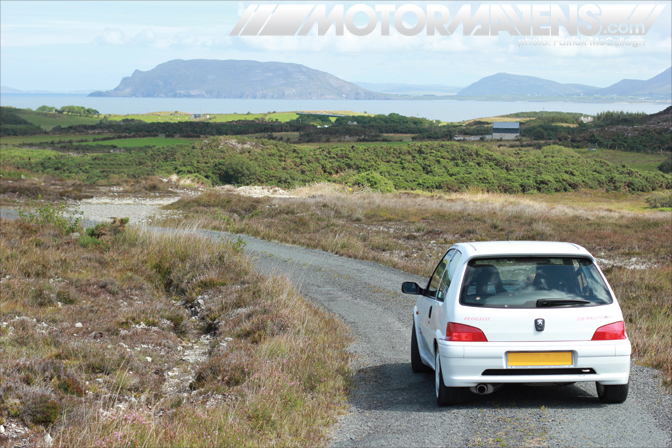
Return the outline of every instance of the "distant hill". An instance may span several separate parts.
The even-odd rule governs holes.
[[[631,96],[655,96],[660,95],[669,97],[672,96],[672,67],[671,67],[651,79],[645,80],[624,79],[608,87],[589,92],[589,94],[602,95]]]
[[[387,95],[372,92],[329,74],[297,64],[289,63],[234,60],[174,60],[159,65],[153,69],[145,72],[137,70],[129,77],[125,77],[114,90],[93,92],[88,96],[134,97],[173,97],[264,99],[358,99],[364,100],[387,99]]]
[[[595,87],[578,84],[564,84],[540,78],[528,76],[516,75],[505,73],[499,73],[484,78],[457,92],[457,96],[500,96],[504,95],[521,96],[572,96],[598,89]]]
[[[0,93],[13,93],[36,94],[87,94],[91,93],[91,90],[83,90],[59,92],[43,90],[28,90],[26,91],[6,86],[0,86]]]
[[[605,88],[601,88],[579,84],[564,84],[541,78],[503,73],[499,73],[484,78],[459,91],[456,96],[476,97],[528,96],[584,98],[589,97],[615,97],[657,99],[669,99],[672,95],[672,68],[669,68],[660,74],[648,80],[639,80],[625,79]]]
[[[417,84],[389,83],[379,83],[355,82],[353,83],[365,89],[375,92],[400,95],[452,95],[463,89],[463,87],[449,86],[445,85],[433,84],[429,85]]]
[[[23,93],[23,91],[21,90],[6,86],[0,86],[0,93]]]

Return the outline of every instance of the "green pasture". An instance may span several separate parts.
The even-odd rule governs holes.
[[[200,119],[196,119],[197,121],[220,122],[226,122],[248,120],[262,119],[272,121],[277,120],[281,122],[287,122],[295,119],[300,116],[292,110],[287,112],[245,113],[228,113],[222,114],[214,113],[202,113]],[[131,119],[143,121],[148,123],[163,122],[182,122],[186,120],[191,120],[188,113],[184,112],[175,112],[157,111],[144,114],[110,115],[104,116],[111,121],[120,121],[124,119]],[[372,114],[349,111],[306,111],[309,113],[324,114],[322,113],[356,116],[371,116]],[[332,122],[336,119],[332,117]]]
[[[268,114],[208,114],[211,118],[207,121],[214,122],[225,122],[247,120],[253,120],[263,118]]]
[[[294,112],[279,112],[275,113],[267,114],[266,119],[269,120],[277,120],[281,122],[287,122],[296,119],[298,116],[298,114]]]
[[[176,115],[162,115],[156,114],[150,113],[152,114],[140,114],[118,115],[108,115],[107,118],[110,121],[120,121],[125,119],[129,119],[138,120],[148,123],[161,122],[174,122],[183,121],[188,119],[189,115],[184,114]]]
[[[91,140],[94,138],[104,137],[104,134],[98,134],[94,136],[79,134],[71,134],[49,135],[42,134],[44,135],[16,136],[6,136],[0,137],[0,144],[15,145],[24,144],[47,143],[54,141],[55,142],[66,142],[70,140],[79,140],[84,139]]]
[[[41,112],[37,112],[25,109],[18,109],[12,112],[31,123],[48,131],[57,126],[65,127],[84,124],[85,125],[92,125],[100,122],[100,117],[83,117],[75,115]]]

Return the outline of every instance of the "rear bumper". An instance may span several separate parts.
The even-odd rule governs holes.
[[[439,341],[439,346],[444,384],[449,387],[471,387],[483,383],[556,383],[592,381],[606,385],[627,384],[629,379],[631,347],[628,339],[616,341],[591,341],[539,343],[502,342],[464,343]],[[523,367],[511,368],[507,366],[507,356],[509,352],[541,352],[553,351],[572,352],[572,365],[548,367]]]

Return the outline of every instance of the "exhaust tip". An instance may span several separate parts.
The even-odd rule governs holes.
[[[492,384],[478,384],[478,385],[470,388],[470,391],[476,394],[481,395],[486,395],[491,393],[494,392],[495,388]]]

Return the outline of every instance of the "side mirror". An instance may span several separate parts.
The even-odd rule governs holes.
[[[401,291],[406,294],[411,294],[415,295],[422,294],[422,288],[420,288],[418,284],[414,282],[403,282],[401,286]]]

